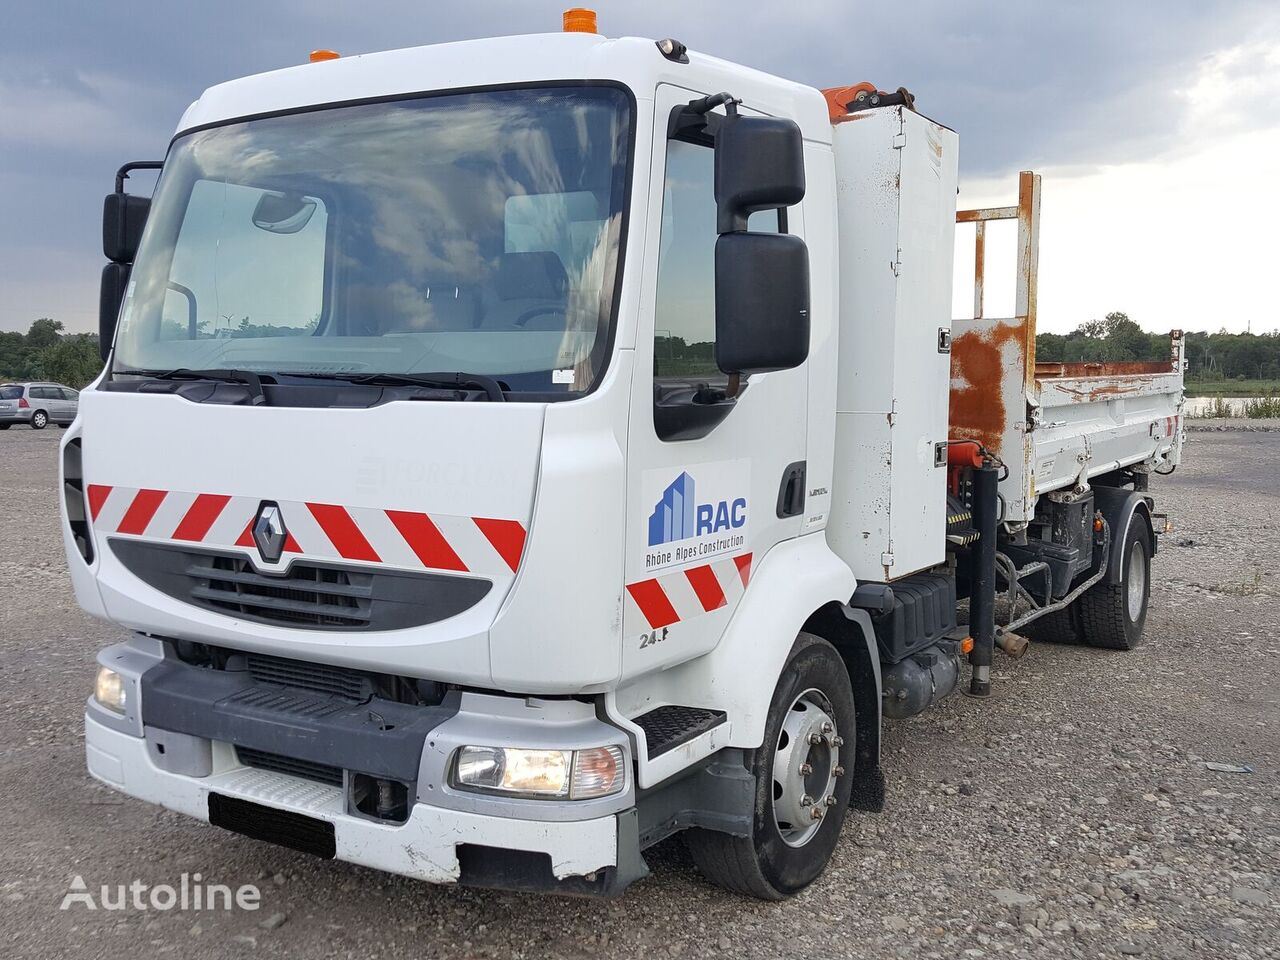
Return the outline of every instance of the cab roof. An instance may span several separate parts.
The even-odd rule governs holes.
[[[637,38],[610,39],[592,33],[553,33],[452,42],[313,62],[229,81],[209,88],[187,109],[175,133],[252,117],[351,102],[395,98],[413,94],[554,81],[615,81],[629,88],[638,101],[649,102],[658,83],[671,83],[691,89],[691,96],[727,90],[758,111],[792,118],[799,124],[806,139],[830,143],[831,133],[825,98],[815,89],[690,50],[688,64],[675,63],[662,56],[652,40]]]

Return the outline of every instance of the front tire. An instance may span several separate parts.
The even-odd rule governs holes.
[[[751,768],[757,784],[751,836],[739,837],[703,829],[686,831],[685,841],[698,868],[707,878],[733,892],[766,900],[781,900],[798,892],[822,875],[834,851],[850,800],[856,738],[856,722],[852,686],[843,660],[829,642],[810,634],[800,634],[779,680],[768,713],[762,746],[753,752]]]
[[[1142,642],[1150,592],[1150,571],[1151,539],[1145,521],[1135,513],[1130,519],[1121,556],[1122,575],[1118,584],[1098,583],[1079,599],[1079,623],[1085,640],[1094,647],[1121,650],[1132,650]]]
[[[36,410],[32,416],[31,423],[32,430],[44,430],[48,423],[48,417],[46,412],[42,410]]]

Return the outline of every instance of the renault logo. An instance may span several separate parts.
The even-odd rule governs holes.
[[[288,535],[280,509],[276,504],[267,502],[262,504],[252,527],[252,536],[263,560],[274,564],[280,560]]]

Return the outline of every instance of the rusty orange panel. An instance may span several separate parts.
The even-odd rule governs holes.
[[[1037,361],[1035,365],[1035,374],[1037,379],[1053,378],[1079,378],[1125,376],[1133,375],[1150,376],[1172,372],[1172,364],[1168,361],[1105,361],[1065,362]]]
[[[949,401],[950,439],[974,439],[992,452],[1000,455],[1009,419],[1002,388],[1006,367],[1002,350],[1006,343],[1018,343],[1020,351],[1025,352],[1028,330],[1026,320],[1022,318],[981,330],[972,330],[955,337],[952,344],[951,357],[952,388]],[[1023,420],[1021,412],[1015,410],[1013,420]],[[965,385],[957,387],[956,381],[962,381]]]

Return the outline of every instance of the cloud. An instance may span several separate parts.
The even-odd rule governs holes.
[[[1228,137],[1280,123],[1280,97],[1274,80],[1280,11],[1274,0],[1166,0],[1158,4],[1124,0],[1062,2],[919,0],[894,4],[852,4],[844,0],[814,0],[785,8],[733,0],[652,0],[648,4],[599,3],[601,27],[610,35],[675,36],[697,49],[820,87],[870,79],[889,89],[904,84],[917,94],[922,111],[959,130],[964,181],[1052,165],[1060,178],[1089,176],[1129,162],[1177,161]],[[0,329],[23,328],[39,313],[53,313],[82,329],[95,304],[94,280],[101,264],[98,236],[101,201],[120,162],[162,155],[179,115],[203,88],[224,79],[301,62],[312,48],[331,47],[350,53],[489,35],[557,30],[562,3],[497,0],[480,5],[363,0],[357,17],[346,0],[297,0],[192,4],[140,0],[127,6],[55,0],[6,0],[0,12],[0,220],[12,228],[0,237]],[[1225,82],[1236,94],[1219,95]]]

